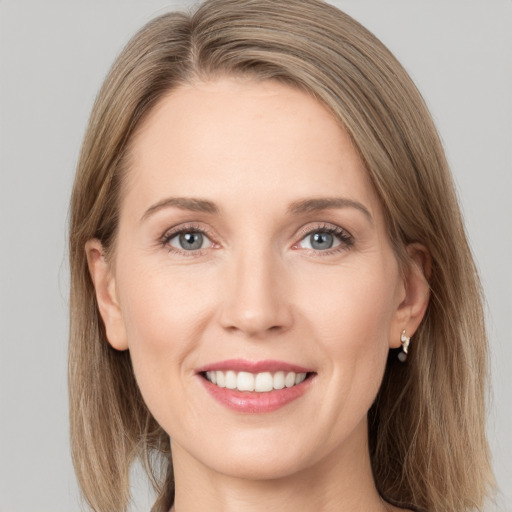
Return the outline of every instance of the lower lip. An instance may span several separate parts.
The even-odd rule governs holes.
[[[311,376],[299,384],[291,387],[273,391],[260,393],[254,392],[244,392],[234,389],[222,388],[212,383],[203,377],[199,376],[209,394],[220,403],[228,408],[239,412],[250,413],[262,413],[275,411],[299,398],[309,389],[311,381],[313,380]]]

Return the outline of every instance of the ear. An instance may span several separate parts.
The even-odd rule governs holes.
[[[418,328],[425,314],[429,302],[430,294],[430,288],[428,282],[431,271],[431,259],[430,254],[426,248],[422,245],[417,243],[407,245],[407,250],[409,257],[409,262],[405,270],[403,285],[403,297],[395,313],[393,321],[391,325],[390,340],[390,348],[396,348],[400,347],[400,337],[403,330],[405,330],[407,336],[412,337]]]
[[[105,326],[107,338],[112,347],[120,351],[128,350],[126,331],[117,295],[115,279],[110,264],[107,262],[102,244],[98,239],[90,239],[85,246],[89,270],[95,289],[97,302],[100,313]]]

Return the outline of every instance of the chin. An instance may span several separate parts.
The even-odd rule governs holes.
[[[189,453],[201,466],[217,473],[236,478],[251,480],[275,480],[288,477],[316,464],[327,456],[328,448],[325,443],[312,444],[292,431],[294,430],[253,429],[239,425],[230,435],[210,432],[209,439],[205,437],[185,440],[185,444],[178,447],[181,456],[183,450]],[[323,436],[314,436],[315,440]],[[212,444],[213,439],[217,441]]]
[[[298,454],[288,454],[276,454],[272,457],[264,456],[260,454],[248,454],[233,456],[228,455],[217,461],[211,469],[224,475],[236,478],[256,481],[275,480],[284,479],[305,469],[310,465]]]

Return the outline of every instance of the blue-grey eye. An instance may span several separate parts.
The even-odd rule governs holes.
[[[170,239],[168,243],[173,247],[187,251],[197,250],[203,248],[204,248],[205,242],[208,244],[209,240],[206,236],[199,232],[191,231],[183,232],[177,234]]]
[[[337,246],[341,244],[338,236],[334,234],[327,231],[317,231],[307,235],[304,239],[301,240],[300,244],[302,248],[317,250],[325,250],[330,249]]]
[[[317,233],[310,235],[311,244],[312,248],[321,250],[324,249],[328,249],[333,246],[334,238],[331,233],[324,233],[320,232],[322,233]]]

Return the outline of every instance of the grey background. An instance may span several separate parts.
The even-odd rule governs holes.
[[[0,471],[0,512],[55,511],[79,511],[78,494],[68,451],[66,368],[68,274],[66,256],[66,235],[68,202],[77,155],[93,99],[113,59],[133,32],[155,15],[190,2],[89,0],[47,1],[0,0]],[[512,148],[512,2],[508,0],[341,0],[333,2],[363,23],[387,44],[416,80],[438,124],[456,180],[470,238],[487,295],[492,359],[493,393],[489,416],[489,431],[497,477],[502,491],[493,510],[512,511],[512,342]],[[134,476],[136,500],[132,510],[149,510],[145,482]]]

